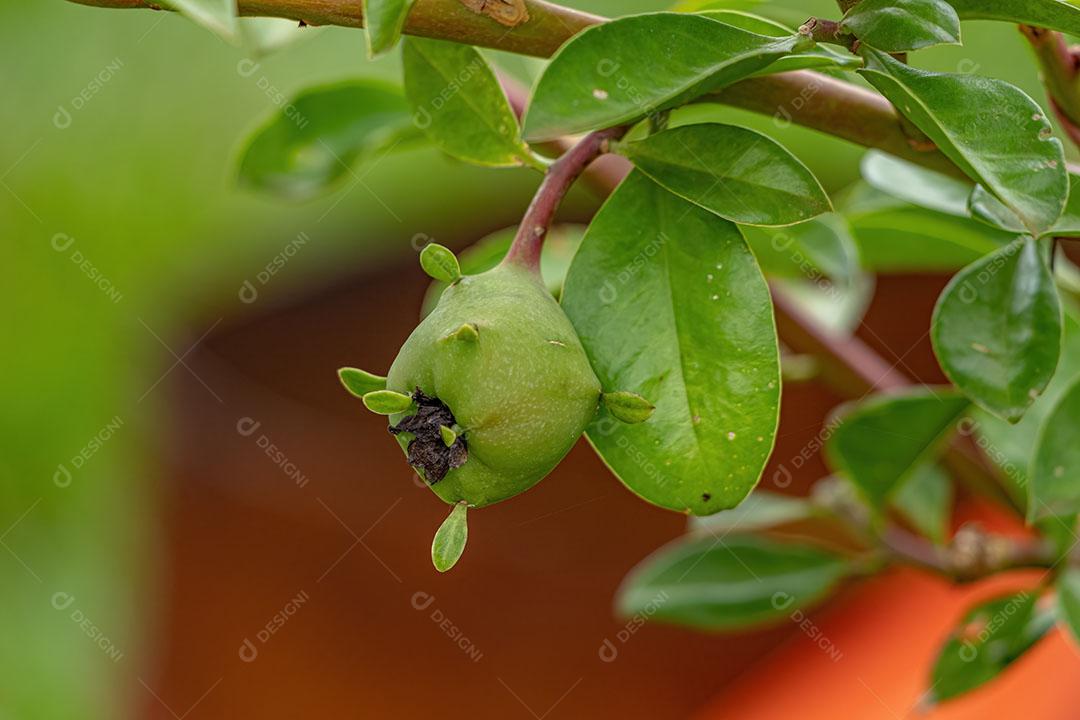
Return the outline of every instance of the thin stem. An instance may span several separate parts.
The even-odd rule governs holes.
[[[610,141],[620,139],[626,132],[628,127],[617,127],[595,131],[587,135],[567,151],[549,167],[546,175],[528,208],[519,227],[510,249],[503,262],[528,268],[538,272],[542,246],[561,201],[573,183],[595,159],[608,151]]]
[[[868,147],[878,148],[902,158],[950,175],[962,175],[961,171],[932,146],[906,132],[895,110],[883,97],[858,86],[809,71],[795,71],[744,80],[701,100],[726,104],[773,116],[780,125],[798,124]],[[539,0],[525,0],[530,20],[510,29],[487,17],[473,13],[457,0],[417,0],[405,24],[405,33],[445,39],[540,57],[550,56],[560,45],[585,27],[605,22],[605,18],[583,13]],[[282,17],[317,25],[363,26],[361,3],[356,0],[236,0],[240,15]],[[117,8],[155,8],[152,0],[72,0],[87,5]]]
[[[889,561],[929,570],[957,582],[971,582],[1008,570],[1024,568],[1053,568],[1058,562],[1051,545],[1042,541],[1019,540],[986,533],[975,524],[962,527],[948,546],[936,546],[921,537],[895,526],[885,528],[879,538],[883,552]]]
[[[1041,69],[1041,74],[1052,107],[1064,131],[1074,143],[1080,146],[1080,80],[1077,75],[1080,71],[1080,61],[1069,48],[1062,33],[1031,26],[1021,25],[1020,29],[1032,46]]]

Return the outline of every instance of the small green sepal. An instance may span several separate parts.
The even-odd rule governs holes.
[[[431,553],[434,567],[440,572],[445,572],[449,570],[457,563],[463,552],[468,538],[468,533],[466,516],[468,505],[464,502],[460,502],[455,505],[447,518],[438,529],[433,540]]]
[[[646,421],[656,408],[640,395],[627,391],[616,391],[609,393],[603,393],[601,398],[603,403],[614,417],[625,423],[634,424]]]
[[[407,411],[413,404],[413,399],[408,395],[394,391],[384,389],[366,393],[362,398],[364,405],[372,412],[383,415],[390,415]]]
[[[451,447],[457,439],[458,433],[452,428],[445,425],[440,425],[440,432],[442,440],[446,447]]]
[[[420,262],[424,271],[434,279],[449,283],[454,283],[462,277],[459,263],[453,252],[444,246],[436,243],[430,243],[423,248],[420,254]]]
[[[386,378],[356,368],[344,367],[337,370],[339,379],[347,391],[356,397],[361,398],[368,393],[386,389]]]
[[[457,329],[447,334],[443,339],[449,341],[460,341],[469,343],[473,343],[477,341],[479,337],[477,325],[470,323],[464,323]]]

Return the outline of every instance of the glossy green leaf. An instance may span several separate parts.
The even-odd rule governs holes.
[[[1057,401],[1043,422],[1037,438],[1030,472],[1028,514],[1030,520],[1051,516],[1067,516],[1080,512],[1080,443],[1077,438],[1080,425],[1080,379],[1075,379]]]
[[[977,605],[968,612],[940,650],[931,674],[929,696],[932,702],[948,700],[964,694],[995,678],[1043,637],[1053,623],[1052,615],[1038,612],[1035,605],[1036,597],[1033,593],[1020,592],[995,598]]]
[[[375,57],[393,48],[398,42],[407,17],[415,0],[362,0],[365,33],[368,41],[368,57]]]
[[[936,356],[949,379],[975,403],[1011,422],[1017,422],[1051,380],[1060,356],[1062,331],[1061,308],[1054,282],[1035,241],[1028,237],[1019,240],[961,270],[950,282],[939,297],[931,323],[931,337]]]
[[[848,11],[841,22],[841,29],[852,34],[865,44],[889,53],[904,52],[940,44],[959,44],[961,31],[959,18],[954,8],[944,0],[861,0]]]
[[[829,68],[852,69],[862,66],[861,60],[847,51],[836,50],[826,45],[817,45],[811,48],[785,56],[771,64],[756,74],[772,74],[802,69],[825,69]],[[706,17],[761,35],[780,38],[794,35],[796,29],[770,19],[735,9],[714,9],[701,12]]]
[[[1062,213],[1068,193],[1068,181],[1062,144],[1052,133],[1050,122],[1035,101],[1017,88],[1005,82],[969,74],[933,73],[909,67],[884,53],[865,46],[859,50],[868,63],[861,74],[896,106],[898,110],[924,133],[971,178],[987,187],[1018,215],[1032,234],[1037,235],[1054,224]]]
[[[980,185],[976,185],[969,195],[968,208],[971,216],[993,227],[1019,233],[1027,232],[1022,223],[1016,215]],[[1043,233],[1041,237],[1080,237],[1080,176],[1069,173],[1070,194],[1063,214],[1053,226]]]
[[[403,43],[403,61],[406,95],[412,107],[416,123],[436,145],[449,155],[479,165],[500,167],[537,164],[530,151],[521,139],[518,122],[492,69],[480,53],[471,46],[447,41],[409,37]]]
[[[804,498],[784,495],[759,489],[751,493],[744,501],[734,508],[703,517],[695,516],[690,517],[690,529],[695,532],[706,532],[718,537],[723,537],[730,533],[749,533],[803,520],[814,517],[818,511],[810,501]]]
[[[468,506],[464,503],[457,503],[453,508],[434,536],[431,552],[434,567],[440,572],[445,572],[451,569],[459,560],[465,548],[468,539],[467,516]]]
[[[164,7],[173,9],[182,15],[210,30],[229,42],[235,43],[239,40],[236,0],[161,0],[160,4]]]
[[[1074,643],[1080,643],[1080,568],[1066,566],[1058,578],[1057,582],[1058,614],[1061,621],[1067,627]]]
[[[893,496],[892,505],[911,526],[937,544],[944,545],[949,533],[953,499],[953,488],[951,479],[936,463],[926,463],[916,467],[900,485]]]
[[[636,170],[629,175],[596,215],[569,270],[561,302],[579,335],[603,387],[637,392],[657,407],[649,421],[629,426],[614,419],[603,407],[586,435],[610,469],[634,492],[656,505],[702,515],[733,507],[747,495],[758,480],[775,438],[780,387],[778,347],[769,291],[753,257],[736,226],[664,190]]]
[[[420,254],[420,263],[425,272],[434,279],[447,283],[456,282],[462,275],[458,261],[453,252],[444,246],[436,243],[430,243],[423,248]]]
[[[371,392],[386,389],[386,378],[357,368],[345,367],[338,370],[339,380],[349,393],[359,398]]]
[[[938,446],[955,426],[960,416],[968,408],[968,402],[963,396],[944,388],[917,388],[900,394],[878,395],[859,403],[846,406],[839,413],[840,422],[826,444],[826,456],[831,466],[851,480],[873,507],[882,508],[890,495],[919,465],[931,459]]]
[[[962,20],[980,19],[1001,21],[1011,23],[1032,25],[1051,29],[1080,36],[1080,8],[1064,0],[948,0]]]
[[[616,148],[652,179],[674,193],[726,219],[745,224],[773,226],[794,224],[831,210],[831,204],[820,184],[809,169],[781,145],[768,137],[741,127],[709,123],[682,126],[650,135],[642,140],[620,143]]]
[[[1015,233],[994,229],[971,219],[915,206],[879,191],[863,183],[858,183],[848,193],[840,208],[857,242],[862,263],[868,269],[886,272],[955,271],[1015,240]]]
[[[688,536],[664,547],[643,561],[629,574],[619,591],[616,603],[621,615],[630,616],[640,613],[653,619],[707,630],[726,630],[763,624],[784,619],[822,599],[851,571],[849,563],[842,557],[813,546],[776,542],[753,536],[731,536],[723,538]]]
[[[848,286],[853,282],[860,269],[858,248],[843,217],[830,213],[803,223],[782,228],[765,228],[746,226],[741,228],[763,271],[770,276],[808,280],[831,291],[837,286]]]
[[[561,47],[538,80],[524,123],[526,139],[547,140],[561,136],[626,123],[679,104],[753,74],[804,43],[796,35],[781,39],[756,34],[698,15],[656,13],[621,18],[585,29]]]
[[[939,173],[880,151],[873,150],[864,154],[860,167],[862,176],[865,181],[878,190],[917,206],[960,217],[968,217],[968,199],[973,187],[971,183]]]
[[[1057,371],[1044,392],[1029,408],[1020,422],[1014,425],[977,408],[971,421],[965,421],[961,428],[961,432],[972,436],[985,455],[998,469],[1004,485],[1020,505],[1027,507],[1028,473],[1040,428],[1058,400],[1080,374],[1080,322],[1077,321],[1075,311],[1067,307],[1064,316],[1064,341]]]
[[[340,179],[354,174],[353,165],[417,136],[407,105],[397,88],[379,81],[363,80],[309,89],[289,102],[252,136],[241,156],[238,181],[244,186],[297,199],[306,199],[328,190]]]

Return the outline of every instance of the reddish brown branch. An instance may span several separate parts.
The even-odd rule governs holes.
[[[1080,70],[1080,61],[1074,51],[1070,49],[1061,33],[1037,27],[1021,25],[1020,29],[1032,46],[1041,69],[1042,80],[1046,88],[1051,106],[1063,130],[1076,145],[1080,148],[1080,79],[1077,74]]]
[[[539,271],[540,252],[556,211],[569,188],[591,163],[607,151],[610,141],[620,139],[628,129],[620,126],[590,133],[568,150],[551,165],[523,218],[513,242],[504,262],[530,268]]]

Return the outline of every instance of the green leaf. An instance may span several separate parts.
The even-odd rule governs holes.
[[[1004,484],[1019,504],[1027,506],[1028,472],[1040,429],[1058,400],[1080,374],[1080,324],[1077,320],[1075,310],[1067,307],[1064,316],[1064,339],[1061,356],[1055,376],[1041,396],[1029,408],[1020,422],[1013,425],[982,410],[976,410],[970,422],[965,421],[960,432],[971,435],[987,457],[997,466]]]
[[[436,243],[430,243],[423,248],[420,254],[420,263],[425,272],[434,279],[447,283],[456,282],[462,275],[458,261],[453,252],[444,246]]]
[[[975,606],[966,615],[940,650],[932,671],[930,696],[935,703],[962,695],[995,678],[1043,637],[1053,623],[1053,616],[1036,612],[1034,594],[1025,591],[998,597]]]
[[[846,51],[842,52],[825,45],[817,45],[811,48],[785,56],[771,64],[756,74],[772,74],[803,69],[853,69],[861,66],[862,62],[859,58]],[[708,18],[761,35],[780,38],[794,35],[796,29],[770,19],[739,10],[729,9],[706,10],[700,13]]]
[[[968,217],[968,198],[972,190],[973,184],[931,170],[880,151],[873,150],[866,153],[861,162],[861,173],[864,180],[878,190],[917,206],[959,217]]]
[[[781,145],[768,137],[741,127],[710,123],[682,126],[651,135],[641,140],[617,144],[617,149],[647,175],[670,191],[726,219],[745,224],[773,226],[794,224],[831,210],[831,204],[820,184],[809,169]]]
[[[938,300],[931,323],[931,337],[935,353],[949,379],[975,403],[1010,422],[1016,423],[1051,380],[1060,357],[1062,330],[1061,308],[1055,284],[1035,241],[1029,237],[1021,239],[966,267],[951,280]]]
[[[1068,629],[1074,642],[1080,643],[1080,568],[1066,566],[1058,578],[1057,583],[1058,615]]]
[[[624,391],[616,391],[603,394],[601,398],[604,406],[614,417],[622,422],[632,424],[644,422],[649,419],[656,408],[644,398],[636,393]]]
[[[1009,23],[1033,25],[1076,35],[1080,35],[1080,9],[1071,3],[1060,0],[948,0],[962,20],[979,19],[1003,21]]]
[[[812,546],[776,542],[753,536],[733,536],[722,538],[690,536],[660,549],[637,566],[624,581],[616,600],[618,611],[625,616],[640,614],[662,621],[708,630],[725,630],[763,624],[786,618],[825,597],[852,569],[843,557]]]
[[[1050,122],[1035,101],[1017,88],[1002,81],[964,74],[934,73],[912,68],[877,50],[865,46],[859,50],[867,62],[867,67],[858,71],[970,177],[988,188],[1018,215],[1032,234],[1037,235],[1054,224],[1062,213],[1068,193],[1068,182],[1062,143],[1053,137]]]
[[[492,69],[476,49],[468,45],[445,41],[410,37],[403,44],[403,62],[406,94],[412,107],[416,123],[438,147],[451,156],[473,163],[486,166],[508,166],[533,165],[537,163],[527,146],[521,141],[518,122]]]
[[[779,277],[809,280],[819,285],[825,285],[823,279],[828,278],[834,286],[849,286],[861,270],[858,248],[843,217],[835,214],[826,214],[809,221],[780,229],[745,226],[741,229],[765,274]]]
[[[160,4],[165,7],[173,9],[182,15],[210,30],[227,41],[235,44],[239,41],[236,0],[161,0]]]
[[[252,136],[241,156],[238,180],[244,186],[297,199],[307,199],[328,190],[336,181],[353,173],[352,166],[417,135],[404,99],[395,87],[378,81],[362,80],[308,89],[289,102]]]
[[[399,40],[407,17],[415,0],[361,0],[365,31],[368,42],[368,55],[373,58],[393,48]]]
[[[881,509],[891,493],[922,463],[928,461],[968,406],[968,401],[962,396],[947,389],[915,388],[902,394],[878,395],[859,403],[846,406],[838,413],[840,422],[826,444],[826,457],[833,468],[844,473],[854,484],[873,507]]]
[[[772,449],[778,416],[780,370],[777,341],[768,287],[736,226],[665,191],[636,170],[629,175],[596,215],[568,272],[562,304],[579,335],[603,387],[634,391],[656,404],[650,421],[630,426],[617,421],[602,407],[586,435],[611,470],[635,493],[660,506],[701,515],[733,507],[752,490]]]
[[[841,209],[858,244],[862,264],[869,269],[886,272],[955,271],[1013,241],[1016,234],[990,228],[967,217],[960,217],[911,205],[859,182],[849,193]]]
[[[671,13],[655,13],[621,18],[585,29],[559,48],[537,83],[524,123],[527,140],[549,140],[564,135],[623,124],[677,105],[755,73],[796,48],[800,40],[796,35],[781,39],[755,34],[702,16]]]
[[[1080,444],[1076,430],[1080,427],[1080,379],[1076,379],[1057,401],[1045,419],[1037,437],[1030,473],[1028,513],[1029,520],[1052,516],[1062,517],[1080,512]]]
[[[994,227],[1021,233],[1026,232],[1022,222],[1014,213],[980,185],[976,185],[969,195],[968,208],[972,217]],[[1070,190],[1069,197],[1063,214],[1053,226],[1042,234],[1041,237],[1080,237],[1080,176],[1069,173]]]
[[[960,19],[953,7],[944,0],[861,0],[846,13],[841,23],[841,29],[852,34],[865,44],[880,50],[891,53],[905,52],[940,44],[960,44]]]
[[[386,378],[357,368],[345,367],[338,370],[339,379],[346,390],[355,396],[361,398],[370,392],[386,389]]]
[[[433,565],[440,572],[447,572],[457,563],[463,552],[468,539],[467,516],[468,506],[464,503],[458,503],[453,508],[447,518],[438,529],[434,537],[431,550]]]
[[[413,400],[409,395],[389,390],[384,389],[367,392],[362,399],[364,404],[371,412],[382,415],[390,415],[408,411],[413,405]]]
[[[937,544],[943,545],[948,536],[952,511],[953,489],[950,477],[935,463],[926,463],[916,467],[905,481],[901,483],[893,498],[892,505],[910,525]]]
[[[690,516],[690,530],[697,532],[706,532],[718,537],[723,537],[732,532],[749,533],[811,518],[817,514],[815,506],[805,498],[789,496],[759,489],[751,493],[744,501],[734,508],[703,517]]]

